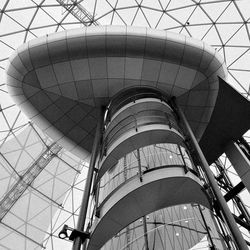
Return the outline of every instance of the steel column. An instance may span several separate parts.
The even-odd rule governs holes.
[[[147,225],[146,216],[144,216],[142,217],[143,225],[144,236],[145,246],[145,250],[149,250],[148,235],[147,229]]]
[[[142,172],[141,162],[140,153],[140,149],[137,149],[137,154],[138,166],[139,178],[141,182],[143,181]]]
[[[98,154],[99,144],[102,134],[102,128],[103,124],[104,114],[103,110],[99,110],[99,115],[93,145],[90,162],[87,176],[85,186],[84,192],[81,205],[78,221],[76,229],[80,231],[84,231],[84,226],[85,224],[87,211],[92,182],[94,172],[95,168],[95,165]],[[82,241],[80,236],[77,236],[74,240],[72,250],[79,250],[81,249]]]
[[[227,224],[229,228],[236,243],[240,250],[248,250],[247,244],[242,235],[228,206],[218,186],[213,174],[205,157],[195,137],[183,112],[176,102],[173,99],[173,103],[179,116],[190,139],[192,143],[194,148],[199,156],[200,160],[203,170],[216,197],[218,204],[220,207]]]
[[[250,174],[250,160],[249,160],[247,155],[246,154],[237,143],[236,143],[232,141],[226,146],[225,151],[226,154],[233,166],[235,170],[241,179],[248,191],[250,192],[250,180],[249,182]]]
[[[199,211],[200,213],[204,224],[207,232],[208,233],[208,237],[210,241],[212,249],[216,249],[214,245],[214,243],[211,235],[209,226],[207,224],[206,220],[204,216],[200,205],[198,205]]]

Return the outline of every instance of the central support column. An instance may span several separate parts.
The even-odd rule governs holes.
[[[211,187],[215,195],[224,217],[229,228],[236,243],[240,250],[248,250],[248,248],[246,242],[243,237],[240,231],[226,202],[217,184],[212,172],[206,159],[195,137],[183,112],[180,107],[179,108],[177,104],[174,99],[173,102],[177,109],[177,113],[180,117],[182,123],[183,123],[185,130],[186,128],[187,133],[191,140],[192,144],[196,151],[200,159],[204,173],[205,173]]]
[[[204,234],[209,236],[209,226],[205,227],[200,214],[193,204],[198,204],[208,211],[211,207],[210,201],[203,187],[203,183],[199,177],[186,147],[183,132],[179,125],[173,110],[169,104],[166,96],[157,90],[148,88],[131,88],[121,93],[111,100],[107,110],[104,128],[102,148],[98,164],[98,173],[95,184],[98,190],[96,200],[96,215],[91,224],[91,235],[88,244],[88,250],[102,250],[130,248],[145,249],[190,249],[200,242],[204,238]],[[219,249],[224,249],[221,243],[215,240],[218,235],[213,225],[211,232],[211,243]],[[166,241],[162,242],[157,237],[162,234],[166,235]],[[168,215],[172,208],[177,217]],[[146,221],[147,216],[153,221]],[[187,241],[190,237],[195,240]],[[208,213],[206,219],[208,219],[210,213]]]
[[[99,117],[97,125],[92,151],[89,167],[83,196],[80,211],[78,220],[77,227],[76,229],[80,231],[84,231],[84,227],[86,219],[87,212],[89,199],[91,188],[94,171],[96,161],[98,154],[99,144],[102,134],[101,130],[102,130],[104,115],[103,116],[104,111],[100,109],[99,112]],[[77,236],[74,241],[73,245],[72,250],[80,250],[83,242],[80,236]]]

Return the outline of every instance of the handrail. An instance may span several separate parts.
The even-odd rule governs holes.
[[[162,224],[159,226],[147,231],[147,234],[152,233],[156,230],[159,230],[159,228],[164,227],[170,226],[174,226],[183,228],[187,228],[186,227],[181,225],[175,224],[173,224],[173,222],[169,222],[171,223],[166,223]],[[120,250],[124,250],[125,249],[134,242],[139,239],[143,237],[144,237],[145,234],[142,234],[142,235],[136,238],[120,249]],[[202,234],[206,235],[207,233],[207,231],[198,231],[197,229],[191,228],[188,227],[189,230],[192,231]],[[207,245],[204,249],[204,250],[207,249]],[[178,222],[179,221],[174,221],[174,222]],[[180,221],[182,220],[178,220]]]
[[[97,210],[101,210],[100,209],[107,200],[119,189],[123,186],[129,181],[136,178],[136,177],[140,178],[139,173],[135,175],[134,175],[122,182],[116,187],[102,200],[99,205],[97,203]],[[183,164],[177,165],[179,164],[175,164],[171,165],[165,165],[157,167],[150,169],[150,171],[155,171],[160,169],[169,168],[174,168],[176,167],[181,168],[185,170],[186,166]],[[191,171],[190,172],[194,173],[194,170],[190,168],[187,168]],[[144,174],[148,173],[149,171],[146,170],[146,171],[141,172]],[[100,193],[99,194],[100,196]]]
[[[168,113],[161,111],[157,111],[163,115],[148,115],[141,117],[140,118],[139,114],[147,111],[140,111],[134,115],[130,115],[121,120],[120,123],[116,124],[104,137],[104,148],[105,148],[104,152],[106,152],[106,149],[112,145],[114,139],[117,135],[125,133],[122,131],[128,131],[134,128],[135,128],[136,132],[138,128],[147,125],[158,124],[162,124],[167,125],[171,128],[173,128],[180,132],[180,130],[175,121]],[[139,123],[141,122],[139,121],[145,121],[146,119],[144,118],[154,118],[154,120],[150,119],[150,122]],[[133,120],[129,120],[132,116]],[[128,120],[128,123],[124,123],[127,121]],[[151,111],[155,111],[153,110],[148,110]],[[122,127],[120,126],[123,125]]]
[[[167,119],[172,116],[167,112],[161,110],[155,109],[148,109],[146,110],[142,110],[133,114],[127,116],[119,121],[119,125],[121,123],[128,118],[132,116],[134,118],[136,118],[136,116],[140,117],[143,113],[146,113],[145,117],[146,116],[151,116],[146,114],[150,114],[150,112],[154,112],[155,114],[159,114],[158,116],[162,115],[162,116],[167,118]],[[110,128],[112,124],[112,121],[107,125],[106,130],[106,134],[112,133],[111,132],[114,128],[114,126],[111,130]],[[156,115],[151,115],[154,116]]]
[[[138,157],[133,158],[128,162],[126,162],[126,169],[123,165],[121,161],[120,161],[108,170],[102,177],[99,181],[100,185],[100,192],[102,199],[105,195],[105,193],[111,192],[111,190],[115,188],[125,181],[121,174],[125,175],[125,171],[131,178],[131,175],[137,175],[133,173],[134,169],[138,168],[138,172],[144,174],[153,170],[157,168],[163,167],[167,165],[185,165],[185,172],[190,171],[197,176],[199,175],[192,169],[193,167],[189,157],[187,154],[183,153],[182,148],[176,144],[166,144],[157,144],[141,148],[141,154],[140,161],[142,165],[143,171],[139,169]],[[128,155],[134,154],[134,150]]]
[[[125,97],[125,99],[121,98],[114,98],[112,102],[110,103],[109,108],[109,113],[108,115],[109,117],[115,114],[120,108],[124,106],[130,102],[134,102],[139,99],[153,97],[158,99],[167,103],[167,101],[165,97],[159,92],[155,91],[157,90],[150,89],[146,89],[151,92],[146,92],[146,90],[140,90],[140,93],[136,93],[136,89],[131,89],[133,90],[128,90],[128,92],[127,93],[123,93],[123,97]],[[135,91],[135,93],[130,93],[133,91]]]

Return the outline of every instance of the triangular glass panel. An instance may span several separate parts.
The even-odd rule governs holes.
[[[148,27],[149,25],[148,21],[145,15],[145,13],[143,13],[143,10],[139,8],[138,7],[138,12],[136,13],[135,18],[132,23],[132,25],[137,26]]]
[[[123,20],[118,11],[116,11],[112,13],[113,17],[111,19],[111,25],[126,25],[126,22]]]
[[[206,25],[194,25],[186,26],[186,27],[189,31],[191,35],[191,36],[197,39],[202,40],[205,35],[208,31],[211,26],[210,24]]]
[[[39,9],[35,16],[35,17],[30,27],[31,29],[35,27],[35,28],[47,26],[52,25],[54,24],[55,26],[57,23],[54,18],[51,17],[53,16],[48,15],[46,12],[41,9]]]
[[[246,52],[247,52],[248,49],[243,47],[244,48],[238,47],[239,48],[235,47],[225,46],[226,63],[229,68],[231,67],[234,68],[234,65],[233,65],[238,59],[242,55]]]
[[[27,28],[32,21],[33,16],[36,14],[36,8],[26,8],[28,9],[24,9],[12,11],[7,14],[14,19],[19,23],[25,28]],[[16,6],[15,8],[17,8]]]
[[[239,30],[242,25],[243,24],[216,24],[216,26],[222,39],[223,44],[225,44],[227,43],[229,39],[233,38],[233,37]]]
[[[131,8],[129,11],[126,9],[117,10],[117,12],[118,12],[120,16],[124,21],[127,25],[131,25],[131,24],[133,20],[135,15],[136,15],[137,9],[138,8]]]
[[[217,22],[220,23],[228,23],[232,24],[234,22],[241,22],[243,21],[241,16],[232,0],[230,5],[229,5],[218,19]]]
[[[208,14],[209,18],[210,19],[214,22],[218,19],[223,12],[231,2],[225,1],[227,2],[216,2],[212,1],[214,2],[203,4],[202,5],[202,6],[205,12]]]
[[[168,8],[169,9],[185,8],[186,6],[195,5],[193,1],[189,0],[179,0],[177,1],[169,1]]]
[[[241,28],[237,30],[237,31],[230,39],[226,44],[234,47],[236,46],[240,47],[242,46],[246,48],[249,48],[250,42],[250,38],[248,33],[250,29],[250,25],[249,24],[247,28],[245,25],[241,25]]]
[[[190,7],[180,8],[173,11],[169,11],[168,14],[169,14],[175,18],[175,19],[179,21],[184,25],[188,22],[189,23],[191,23],[190,19],[190,15],[192,18],[192,12],[194,11],[195,7],[196,6],[192,6]]]
[[[151,28],[155,28],[159,21],[162,15],[162,13],[160,12],[155,11],[150,9],[144,8],[142,8],[143,11],[145,15],[147,20],[148,20],[148,24],[149,23]]]
[[[30,7],[33,8],[38,5],[34,4],[36,3],[29,0],[23,0],[21,1],[4,1],[9,3],[7,4],[6,9],[7,10],[16,9],[21,8],[25,10],[26,9]],[[3,3],[5,2],[3,1],[2,1]]]
[[[181,23],[177,22],[174,18],[170,17],[168,14],[164,14],[159,23],[157,27],[159,29],[171,29],[179,27],[182,27]]]
[[[243,70],[249,71],[250,59],[250,50],[247,50],[247,52],[243,54],[236,60],[238,61],[235,61],[233,65],[230,66],[230,68],[238,69]]]
[[[209,44],[210,45],[221,45],[221,42],[218,31],[216,30],[215,26],[212,26],[205,35],[203,39],[203,41]]]

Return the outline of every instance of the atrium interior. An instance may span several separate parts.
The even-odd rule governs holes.
[[[0,120],[0,249],[72,249],[80,238],[88,249],[246,249],[250,244],[250,187],[249,106],[250,86],[249,79],[250,47],[249,22],[250,4],[246,1],[195,1],[160,0],[155,2],[145,0],[121,1],[27,0],[23,1],[7,0],[0,4],[0,50],[0,95],[1,101]],[[59,237],[64,224],[73,237]]]

